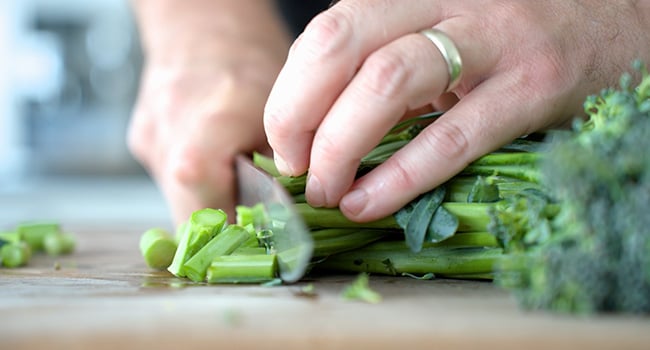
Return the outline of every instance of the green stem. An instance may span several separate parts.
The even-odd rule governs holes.
[[[254,151],[253,156],[253,161],[254,165],[255,165],[269,174],[274,177],[280,176],[280,174],[276,167],[273,159],[262,154]]]
[[[207,283],[258,283],[273,280],[277,274],[277,260],[275,255],[269,255],[263,254],[261,255],[240,255],[220,256],[215,258],[207,270]]]
[[[504,176],[531,182],[536,183],[540,183],[540,176],[539,169],[533,165],[475,165],[471,164],[464,169],[461,174],[465,175],[500,176]]]
[[[452,248],[424,246],[420,253],[412,253],[403,242],[385,242],[381,241],[356,250],[331,256],[324,261],[317,265],[317,267],[329,270],[352,272],[362,272],[393,275],[398,275],[403,273],[420,274],[432,273],[438,276],[452,275],[481,274],[491,273],[496,262],[502,255],[502,250],[498,248]]]
[[[296,208],[298,212],[303,218],[309,228],[363,228],[386,229],[401,229],[392,216],[390,216],[379,220],[363,223],[354,222],[345,217],[338,208],[314,208],[305,203],[297,203]]]
[[[48,255],[53,256],[58,256],[73,253],[76,243],[74,236],[68,233],[60,232],[51,232],[44,237],[43,242],[43,246],[44,250]],[[174,244],[174,250],[176,245]],[[173,252],[171,254],[173,257]]]
[[[493,166],[516,165],[536,165],[542,158],[542,154],[534,152],[509,152],[505,153],[492,153],[485,155],[471,163],[471,165],[482,166]]]
[[[346,218],[338,208],[314,208],[304,203],[298,203],[296,206],[297,210],[304,219],[308,227],[313,228],[363,228],[386,229],[401,229],[393,216],[389,216],[382,219],[364,223],[354,222]],[[441,205],[459,219],[459,225],[458,232],[485,231],[490,221],[488,210],[494,204],[488,203],[462,203],[446,202]]]
[[[476,181],[477,177],[475,176],[456,176],[446,183],[447,195],[444,201],[451,202],[468,202],[468,197]],[[506,177],[496,176],[492,176],[491,179],[498,187],[500,197],[504,198],[514,194],[519,193],[523,190],[531,188],[540,189],[540,185],[535,183]]]
[[[16,243],[11,243],[3,245],[0,249],[0,261],[4,266],[12,268],[18,267],[26,265],[29,261],[31,257],[31,249],[30,245],[23,241]]]
[[[221,210],[206,208],[193,212],[188,223],[184,225],[184,232],[182,233],[172,262],[167,270],[176,276],[181,277],[185,276],[183,265],[198,251],[218,233],[222,230],[227,220],[227,215]]]
[[[197,282],[205,280],[207,269],[215,258],[221,256],[230,254],[250,237],[249,231],[238,225],[229,225],[220,233],[213,238],[206,244],[193,256],[183,265],[183,269],[186,276],[192,281]]]
[[[16,231],[21,237],[21,239],[28,243],[33,251],[39,251],[43,250],[43,240],[46,235],[53,232],[57,233],[61,232],[60,226],[58,223],[50,222],[28,222],[20,224],[16,227]]]
[[[314,246],[313,257],[323,257],[342,252],[357,249],[371,243],[379,240],[392,233],[390,231],[374,229],[341,229],[336,228],[332,229],[324,229],[311,232],[314,240]]]
[[[168,268],[172,261],[177,247],[174,237],[168,232],[160,228],[152,228],[143,233],[140,240],[140,251],[148,267],[155,269],[164,269]]]

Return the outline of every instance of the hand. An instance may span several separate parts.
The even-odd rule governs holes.
[[[622,2],[565,0],[459,1],[394,1],[344,0],[314,19],[294,44],[266,104],[264,122],[269,142],[275,153],[276,164],[283,174],[295,175],[310,171],[305,195],[312,206],[339,206],[345,215],[355,221],[367,221],[391,214],[419,195],[446,181],[472,161],[520,136],[539,130],[564,124],[575,115],[581,114],[584,98],[606,86],[616,84],[622,71],[629,71],[633,59],[650,59],[646,49],[650,26],[648,1]],[[451,91],[459,100],[408,145],[379,167],[358,180],[354,178],[360,159],[373,148],[391,127],[410,111],[423,108],[440,108],[450,97],[445,92],[449,77],[446,64],[436,47],[418,31],[432,26],[446,33],[457,47],[463,62],[463,74],[459,86]]]
[[[193,211],[208,207],[224,209],[234,219],[235,188],[233,156],[239,153],[269,152],[262,125],[263,107],[272,85],[285,59],[290,42],[288,33],[275,12],[275,3],[270,0],[188,0],[181,2],[174,0],[132,0],[146,60],[139,94],[129,129],[128,142],[133,154],[147,169],[158,184],[170,207],[176,224],[185,222]]]
[[[207,207],[223,208],[232,219],[234,215],[235,186],[232,160],[235,154],[256,151],[268,151],[262,125],[262,113],[264,104],[281,61],[262,70],[263,64],[256,65],[257,70],[239,66],[234,62],[222,62],[211,60],[206,62],[175,64],[150,64],[145,70],[140,93],[128,134],[130,149],[152,175],[161,189],[171,209],[176,225],[186,221],[192,211]]]

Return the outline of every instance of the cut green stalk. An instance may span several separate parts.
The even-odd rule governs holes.
[[[184,266],[185,262],[187,261],[209,241],[222,230],[226,224],[227,216],[223,210],[206,208],[192,212],[189,222],[185,226],[185,230],[182,234],[172,262],[167,270],[176,276],[185,277]]]
[[[331,256],[315,267],[330,270],[352,272],[363,272],[392,275],[396,275],[404,273],[419,274],[433,273],[437,276],[470,274],[474,275],[492,273],[495,262],[502,256],[502,248],[460,248],[438,247],[425,244],[419,253],[412,253],[402,241],[388,242],[381,241],[356,250]]]
[[[220,256],[215,258],[207,270],[207,283],[258,283],[270,281],[276,278],[277,272],[277,261],[275,255],[270,255],[263,254],[259,255],[238,255]]]
[[[166,230],[159,228],[155,228],[145,231],[141,237],[139,247],[140,247],[140,251],[148,267],[155,269],[165,269],[169,267],[174,257],[177,246],[175,238]]]
[[[21,241],[20,234],[16,232],[0,232],[0,247],[6,244],[17,243]]]
[[[31,257],[31,249],[30,245],[23,241],[16,243],[11,243],[3,245],[0,249],[0,259],[3,265],[7,267],[13,268],[22,266],[27,265]]]
[[[269,219],[264,203],[258,203],[252,206],[244,206],[242,205],[236,206],[236,223],[241,226],[245,227],[251,224],[256,231],[268,225]]]
[[[233,251],[230,255],[245,255],[243,256],[252,255],[262,255],[266,254],[266,249],[267,248],[258,246],[254,247],[249,246],[245,246],[245,243]]]
[[[58,256],[73,253],[76,243],[74,236],[68,233],[60,232],[50,232],[44,237],[43,242],[43,248],[46,253],[51,256]]]
[[[21,237],[21,239],[28,243],[33,251],[39,251],[43,250],[43,240],[46,235],[53,232],[57,233],[61,232],[60,226],[58,223],[50,222],[28,222],[20,224],[16,227],[16,231]]]
[[[191,280],[195,282],[204,281],[206,277],[207,270],[213,260],[217,257],[230,254],[250,237],[250,233],[243,227],[236,225],[229,225],[224,230],[209,241],[183,265],[183,269],[186,276]]]

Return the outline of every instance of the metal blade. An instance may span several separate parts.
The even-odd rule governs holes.
[[[259,203],[263,203],[269,218],[267,227],[260,227],[272,231],[272,240],[276,251],[281,280],[291,283],[298,281],[305,273],[313,253],[313,240],[303,219],[297,212],[293,201],[286,189],[274,178],[262,170],[257,168],[249,158],[239,154],[236,158],[236,169],[239,195],[238,203],[247,206],[252,206]]]

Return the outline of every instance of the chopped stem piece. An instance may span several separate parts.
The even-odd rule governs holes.
[[[174,257],[177,246],[175,239],[170,233],[163,229],[159,228],[153,228],[142,234],[140,241],[140,251],[148,267],[155,269],[165,269],[169,267]]]
[[[217,257],[230,254],[250,237],[250,233],[243,227],[236,225],[229,225],[220,233],[213,238],[206,244],[193,256],[183,265],[185,275],[194,282],[204,281],[206,277],[206,272],[212,261]]]
[[[275,255],[258,254],[260,255],[238,255],[220,256],[215,258],[207,270],[207,283],[258,283],[270,281],[277,277],[277,261]]]
[[[11,268],[18,267],[26,265],[29,261],[31,257],[31,248],[26,242],[22,241],[17,243],[12,243],[3,245],[0,249],[0,257],[3,265]]]

